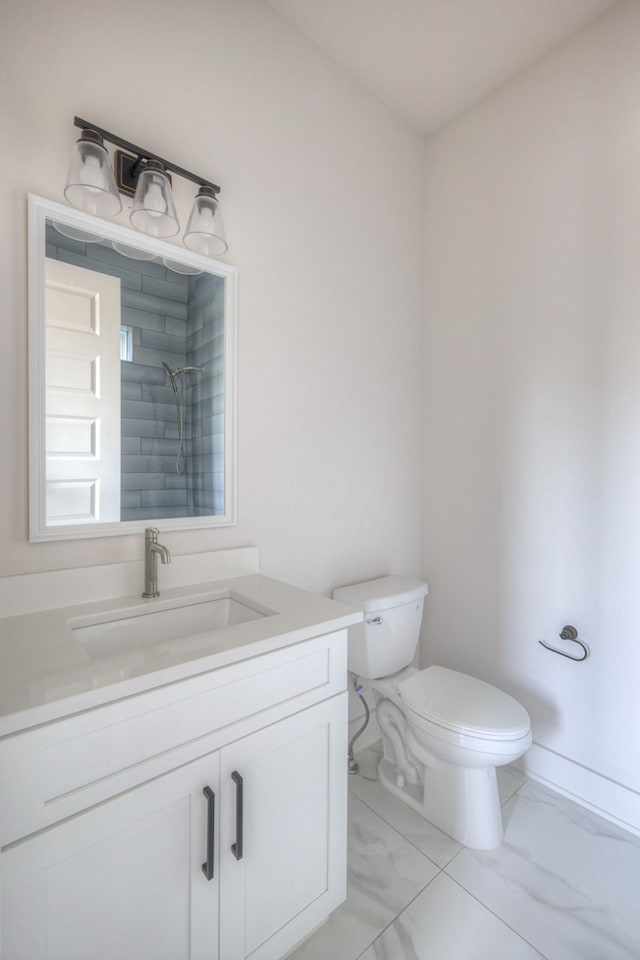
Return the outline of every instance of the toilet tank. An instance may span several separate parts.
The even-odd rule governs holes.
[[[364,612],[364,622],[349,627],[348,642],[348,669],[364,678],[376,679],[396,673],[411,663],[417,647],[425,597],[428,591],[427,585],[419,581],[393,575],[338,588],[333,593],[334,599]]]

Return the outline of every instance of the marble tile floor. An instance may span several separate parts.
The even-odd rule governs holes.
[[[640,840],[569,800],[507,768],[498,771],[505,832],[504,844],[498,850],[487,852],[470,851],[451,839],[383,789],[376,776],[379,747],[373,747],[359,754],[360,774],[349,777],[349,868],[347,900],[318,931],[291,955],[290,960],[640,960]]]

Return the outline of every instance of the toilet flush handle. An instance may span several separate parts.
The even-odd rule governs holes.
[[[375,618],[366,620],[367,625],[368,624],[373,624],[378,625],[382,623],[383,622],[381,617],[377,617]]]

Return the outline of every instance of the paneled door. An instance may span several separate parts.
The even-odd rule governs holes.
[[[70,524],[120,520],[120,339],[121,305],[119,279],[52,259],[46,260],[46,515],[48,524]]]
[[[8,960],[179,960],[216,960],[218,953],[217,785],[219,754],[210,754],[9,847],[2,852],[2,897],[3,901],[2,958]]]
[[[266,728],[221,749],[220,904],[220,960],[278,960],[340,904],[346,896],[346,846],[344,825],[346,816],[347,694],[343,693]]]

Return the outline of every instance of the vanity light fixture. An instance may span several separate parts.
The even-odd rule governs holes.
[[[186,170],[87,121],[74,117],[74,125],[82,129],[82,135],[75,145],[64,194],[69,203],[89,213],[103,217],[115,216],[122,208],[121,194],[134,198],[129,221],[135,229],[152,237],[163,238],[175,236],[180,228],[171,191],[170,172],[199,185],[184,237],[184,244],[192,251],[214,258],[225,253],[228,248],[223,232],[219,211],[219,186]],[[115,154],[115,174],[104,144],[105,140],[117,147]]]
[[[171,186],[165,167],[158,161],[151,159],[145,162],[138,177],[132,210],[130,216],[130,222],[135,229],[154,237],[163,238],[174,236],[179,232],[180,227],[172,197]]]
[[[102,135],[93,129],[83,129],[82,135],[74,145],[65,187],[64,194],[69,203],[87,213],[102,217],[114,216],[120,212],[122,205],[108,153],[104,145]]]
[[[224,237],[219,213],[217,196],[210,186],[201,186],[196,196],[183,241],[186,247],[194,252],[214,258],[225,253],[228,248]]]

